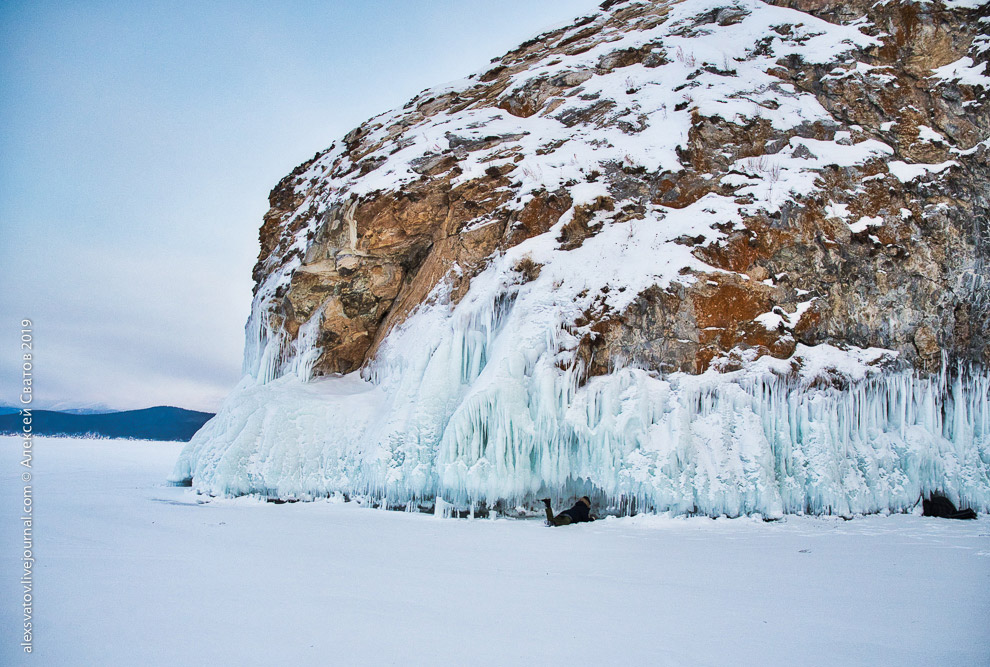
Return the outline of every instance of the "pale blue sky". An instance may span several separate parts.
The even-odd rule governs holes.
[[[244,324],[250,307],[251,271],[257,252],[257,233],[271,187],[288,171],[370,116],[401,104],[421,89],[469,74],[541,29],[593,9],[599,0],[405,1],[342,0],[322,2],[53,2],[17,0],[0,2],[0,268],[5,288],[0,292],[0,403],[14,403],[20,386],[18,336],[22,317],[34,319],[37,345],[35,371],[39,404],[85,405],[99,403],[122,409],[162,404],[213,410],[240,376]]]

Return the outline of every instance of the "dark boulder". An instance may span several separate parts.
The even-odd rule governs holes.
[[[952,502],[947,498],[941,495],[933,493],[929,499],[923,500],[923,515],[927,516],[954,519],[976,519],[977,515],[975,511],[971,509],[966,509],[958,510]]]

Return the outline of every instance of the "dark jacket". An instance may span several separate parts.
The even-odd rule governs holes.
[[[569,516],[573,522],[586,522],[594,520],[590,516],[590,508],[579,500],[570,508],[559,513],[561,514]]]

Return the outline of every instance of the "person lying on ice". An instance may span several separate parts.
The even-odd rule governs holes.
[[[545,506],[547,519],[546,523],[550,526],[563,526],[575,523],[594,521],[594,518],[590,516],[590,500],[587,496],[583,496],[570,508],[554,516],[551,507],[551,502],[549,498],[541,499]]]

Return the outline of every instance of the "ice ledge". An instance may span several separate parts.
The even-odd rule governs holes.
[[[577,388],[567,373],[540,361],[502,369],[497,381],[454,392],[436,391],[428,367],[419,380],[427,391],[412,394],[367,382],[354,375],[307,383],[289,375],[262,386],[246,379],[184,450],[172,474],[175,482],[189,481],[197,491],[215,495],[257,494],[280,497],[363,496],[393,507],[440,498],[459,507],[513,505],[547,494],[589,493],[600,507],[621,513],[632,509],[683,514],[780,516],[786,513],[851,514],[909,510],[929,491],[940,491],[959,504],[990,512],[990,376],[985,370],[957,367],[929,376],[889,368],[889,351],[802,347],[793,360],[758,359],[733,372],[659,377],[642,370],[626,368]]]

